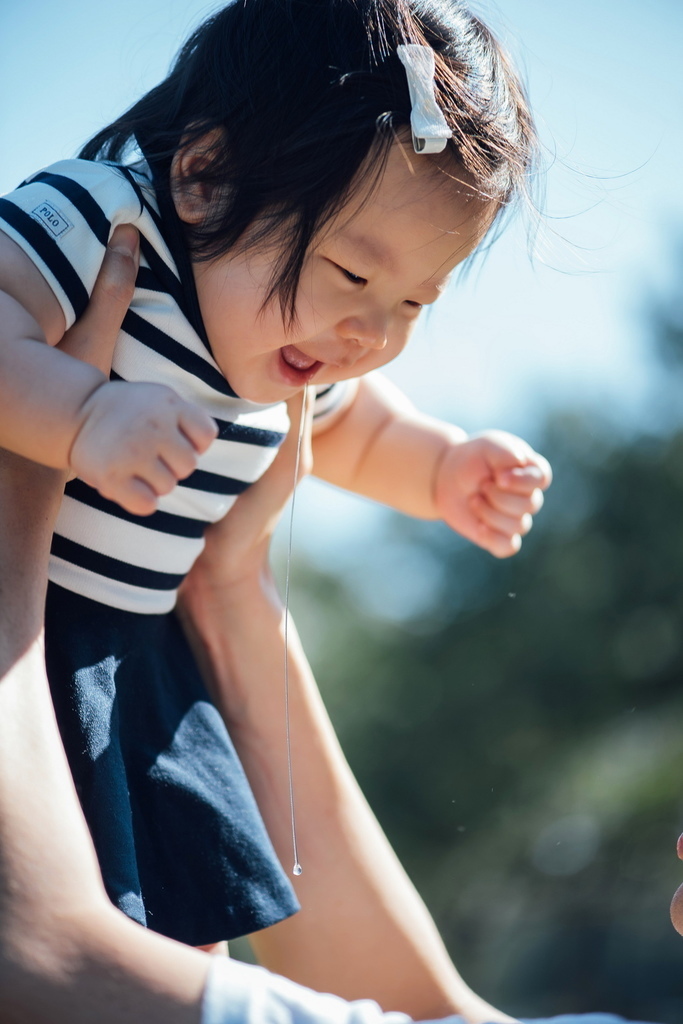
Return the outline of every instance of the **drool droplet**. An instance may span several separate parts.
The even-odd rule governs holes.
[[[293,875],[298,876],[302,875],[302,869],[301,865],[297,862],[296,862],[293,867],[292,871]]]

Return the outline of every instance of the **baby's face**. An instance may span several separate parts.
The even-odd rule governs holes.
[[[306,384],[327,384],[362,375],[393,360],[406,345],[422,308],[434,302],[444,289],[453,268],[471,253],[488,229],[495,212],[493,202],[483,200],[464,182],[454,180],[436,169],[433,157],[417,156],[398,143],[393,148],[380,185],[366,206],[358,199],[328,225],[323,236],[309,252],[303,268],[296,303],[296,321],[290,329],[285,326],[277,300],[262,308],[272,275],[274,253],[252,252],[194,265],[199,302],[215,360],[238,395],[262,404],[288,399]]]

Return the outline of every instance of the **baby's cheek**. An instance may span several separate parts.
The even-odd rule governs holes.
[[[380,368],[397,358],[405,349],[409,345],[413,332],[414,325],[409,325],[407,329],[405,325],[401,325],[400,329],[391,329],[387,335],[387,342],[384,348],[376,352],[374,361],[375,365],[373,368]]]

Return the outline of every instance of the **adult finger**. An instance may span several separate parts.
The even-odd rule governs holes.
[[[315,396],[312,388],[306,388],[306,395],[299,394],[287,402],[291,424],[290,429],[271,466],[261,478],[240,495],[225,521],[237,535],[241,532],[244,543],[249,535],[255,544],[272,534],[273,530],[297,484],[311,470],[310,439],[313,408]],[[294,479],[297,460],[297,449],[299,449],[298,479]],[[247,528],[239,528],[242,519],[248,523]],[[303,431],[301,425],[302,412],[304,417]]]
[[[133,295],[139,260],[139,243],[138,232],[130,225],[120,225],[113,232],[87,308],[73,327],[65,333],[59,347],[71,355],[95,366],[109,377],[114,346]]]
[[[287,403],[291,422],[291,427],[270,468],[238,498],[226,516],[206,531],[206,547],[189,577],[196,581],[207,573],[222,584],[228,581],[244,578],[255,567],[262,568],[272,534],[295,487],[294,473],[299,436],[300,412],[305,408],[305,415],[299,464],[299,479],[303,468],[309,470],[310,433],[314,394],[306,396],[298,395]]]

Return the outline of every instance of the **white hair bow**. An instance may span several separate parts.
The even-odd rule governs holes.
[[[435,92],[435,62],[434,53],[431,47],[415,44],[402,44],[397,47],[397,54],[405,68],[411,102],[411,124],[414,152],[425,154],[442,152],[445,148],[448,140],[452,135],[444,116],[436,101]]]

